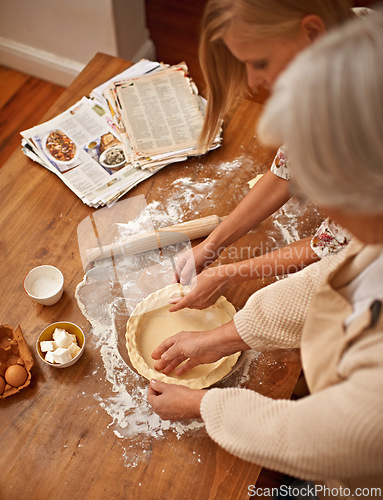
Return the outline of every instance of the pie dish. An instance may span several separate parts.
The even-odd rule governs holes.
[[[177,376],[173,374],[166,375],[154,369],[155,361],[151,356],[154,349],[165,339],[181,331],[206,331],[231,321],[236,311],[234,307],[225,297],[221,296],[215,304],[203,310],[191,309],[186,308],[175,312],[169,313],[169,300],[185,293],[189,289],[179,284],[173,284],[154,292],[137,305],[127,323],[126,344],[131,363],[137,372],[149,380],[153,378],[168,383],[183,385],[196,389],[200,389],[211,386],[226,376],[237,362],[240,353],[225,357],[214,363],[200,365],[193,368],[181,376]]]

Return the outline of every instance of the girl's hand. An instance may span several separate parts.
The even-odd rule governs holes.
[[[222,295],[222,291],[228,280],[224,270],[225,266],[220,266],[207,269],[193,279],[191,284],[192,288],[190,292],[182,298],[176,298],[171,301],[172,305],[169,309],[170,312],[178,311],[184,308],[204,309],[215,303],[218,298]]]
[[[176,269],[176,273],[173,281],[181,283],[182,285],[186,285],[207,266],[215,261],[219,254],[215,249],[212,244],[204,241],[192,249],[181,252],[178,257],[175,265]]]
[[[206,392],[205,390],[196,390],[183,386],[171,384],[167,384],[156,380],[151,380],[148,392],[148,401],[154,411],[164,420],[187,420],[200,418],[200,406],[202,398]]]

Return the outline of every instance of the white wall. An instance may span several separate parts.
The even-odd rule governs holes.
[[[155,59],[155,50],[146,27],[144,0],[0,0],[0,64],[63,85],[68,85],[97,52],[102,52],[127,59],[135,62],[143,57]]]

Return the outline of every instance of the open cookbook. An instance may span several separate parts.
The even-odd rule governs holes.
[[[29,157],[58,176],[83,202],[92,207],[110,206],[131,189],[170,163],[182,161],[191,156],[199,155],[197,147],[198,138],[203,125],[205,101],[199,94],[194,82],[189,78],[187,66],[183,63],[173,66],[146,60],[142,60],[92,91],[89,97],[85,97],[58,116],[46,122],[21,132],[23,152]],[[218,136],[209,149],[214,149],[220,145],[222,137]]]

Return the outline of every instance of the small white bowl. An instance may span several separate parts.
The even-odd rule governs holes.
[[[41,332],[36,343],[36,348],[39,358],[45,363],[50,366],[57,368],[65,368],[71,366],[77,362],[83,354],[85,347],[85,336],[81,328],[75,324],[70,322],[57,322],[49,325]],[[65,329],[69,333],[76,335],[78,345],[81,349],[81,350],[76,357],[66,363],[51,363],[45,360],[44,354],[42,352],[40,346],[40,341],[47,341],[53,339],[53,332],[57,328]]]
[[[64,278],[60,270],[53,266],[47,265],[42,265],[31,270],[24,279],[24,288],[27,294],[36,302],[43,305],[52,305],[58,302],[63,294],[64,284]]]

